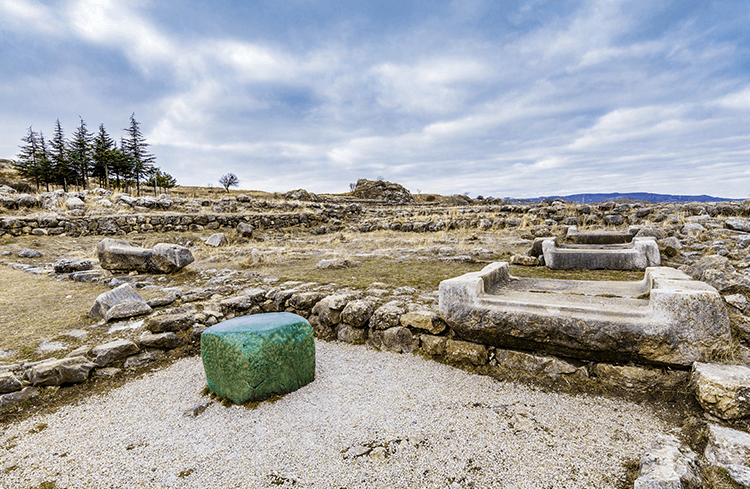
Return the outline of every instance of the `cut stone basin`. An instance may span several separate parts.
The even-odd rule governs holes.
[[[631,242],[640,229],[632,225],[626,232],[620,231],[579,231],[578,226],[569,226],[566,236],[566,240],[576,244],[604,245],[613,244],[621,244]]]
[[[519,278],[511,276],[507,262],[496,262],[476,272],[440,282],[439,307],[444,319],[461,339],[498,347],[546,352],[581,359],[616,363],[635,362],[686,368],[694,362],[708,360],[716,349],[726,347],[730,340],[729,320],[723,300],[714,288],[702,282],[694,281],[684,273],[668,267],[652,267],[646,269],[643,280],[634,282],[594,281]]]
[[[654,237],[644,237],[642,238],[634,238],[629,243],[592,245],[588,244],[560,244],[556,238],[545,239],[542,243],[542,249],[545,265],[551,269],[561,269],[578,270],[589,269],[632,270],[644,270],[648,267],[656,267],[661,264],[660,253]]]

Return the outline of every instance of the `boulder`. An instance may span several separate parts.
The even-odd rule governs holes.
[[[238,222],[236,230],[239,236],[247,238],[251,238],[254,232],[254,228],[251,224],[243,222]],[[239,195],[238,198],[239,201]]]
[[[304,318],[294,314],[283,312],[240,317],[222,322],[207,329],[201,334],[201,355],[208,385],[211,391],[238,404],[251,400],[262,400],[270,396],[292,392],[313,381],[315,377],[315,347],[312,328]]]
[[[308,310],[312,309],[315,304],[327,296],[322,292],[296,292],[287,300],[287,306],[299,311]]]
[[[565,361],[549,356],[536,355],[517,351],[501,349],[496,349],[495,354],[496,368],[501,369],[506,369],[517,372],[522,371],[537,375],[539,374],[555,378],[559,377],[562,373],[566,375],[576,373],[577,367]]]
[[[352,262],[347,259],[341,258],[335,258],[331,259],[325,259],[321,260],[317,263],[316,268],[323,269],[340,269],[349,268],[353,266]]]
[[[227,245],[228,241],[224,233],[214,233],[210,237],[206,239],[205,244],[208,246],[218,247]]]
[[[106,367],[124,358],[136,353],[141,349],[133,341],[124,339],[119,339],[108,343],[94,347],[91,352],[95,357],[93,361],[97,367]]]
[[[468,362],[478,366],[486,364],[488,360],[488,350],[486,346],[480,344],[463,341],[453,340],[447,340],[445,354],[445,359],[457,363],[464,363]]]
[[[659,249],[666,255],[671,257],[675,256],[682,250],[683,246],[681,242],[675,237],[667,237],[669,238],[659,239],[657,242]]]
[[[163,353],[157,350],[158,351],[146,351],[139,354],[127,357],[124,363],[124,368],[129,369],[134,369],[143,367],[159,359],[165,357]]]
[[[695,386],[695,395],[702,408],[713,415],[725,420],[739,419],[750,415],[750,368],[743,366],[695,362],[691,374],[691,384]]]
[[[438,336],[425,334],[421,334],[420,338],[422,350],[427,354],[431,356],[441,356],[445,354],[446,345],[447,339],[443,336]]]
[[[725,226],[729,229],[750,233],[750,219],[746,218],[738,217],[729,217],[725,222]]]
[[[289,191],[284,194],[285,199],[296,200],[308,201],[317,202],[321,200],[317,195],[310,192],[304,189],[299,189],[295,190]]]
[[[110,320],[114,318],[125,317],[149,313],[151,309],[146,302],[129,284],[125,283],[112,290],[103,293],[98,296],[88,314],[90,318]],[[109,311],[114,307],[118,307],[111,313]],[[127,314],[127,316],[122,316],[122,314]]]
[[[698,489],[703,487],[701,481],[697,455],[691,450],[679,442],[676,437],[671,435],[659,437],[647,447],[641,457],[638,476],[634,484],[634,489],[664,489],[668,488],[681,489]]]
[[[622,388],[656,392],[664,390],[676,390],[686,387],[688,380],[688,372],[676,370],[668,370],[652,367],[618,366],[600,363],[593,366],[592,373],[604,384]]]
[[[354,300],[347,304],[342,311],[341,316],[342,322],[350,325],[356,328],[362,328],[366,327],[375,310],[375,305],[372,301],[366,300]]]
[[[145,332],[137,339],[137,343],[142,347],[147,348],[172,349],[180,347],[185,345],[185,341],[172,332],[166,332],[157,334],[153,334],[149,332]]]
[[[168,314],[155,316],[148,318],[144,324],[145,329],[152,333],[176,332],[189,329],[196,321],[195,316],[190,313],[179,313],[175,314]]]
[[[125,241],[109,238],[105,238],[97,246],[97,255],[102,267],[111,271],[136,271],[146,273],[164,274],[173,272],[180,269],[194,261],[192,254],[188,248],[174,244],[159,243],[151,249],[140,248]]]
[[[750,465],[750,434],[734,429],[713,424],[709,424],[708,429],[708,442],[704,454],[707,462],[712,465],[724,466],[733,465]]]
[[[383,330],[399,326],[400,324],[400,317],[406,313],[403,303],[399,301],[391,301],[378,308],[373,314],[370,320],[370,327],[377,330]]]
[[[92,262],[88,260],[66,259],[62,259],[57,261],[53,264],[53,268],[55,272],[60,274],[65,273],[69,273],[90,270],[92,269]]]
[[[438,313],[430,310],[425,309],[423,310],[418,310],[406,313],[400,317],[400,321],[401,325],[426,331],[434,335],[439,335],[445,330],[447,326]]]
[[[40,251],[32,249],[25,248],[21,250],[20,250],[18,254],[19,258],[38,258],[43,256],[43,253]]]
[[[359,328],[356,328],[348,324],[341,324],[337,331],[337,337],[338,341],[349,343],[361,343],[367,340],[367,330]]]
[[[41,392],[37,389],[32,387],[24,387],[22,390],[0,395],[0,409],[12,407],[32,398],[39,396]]]
[[[86,205],[80,198],[76,197],[69,197],[65,202],[65,204],[69,210],[81,210],[85,209]]]
[[[14,373],[10,372],[4,372],[0,374],[0,394],[3,394],[20,390],[23,388],[22,382],[16,377]]]
[[[70,383],[80,383],[85,381],[88,377],[90,372],[96,365],[84,357],[78,356],[72,358],[54,359],[48,360],[35,365],[25,372],[24,375],[33,386],[55,386]]]
[[[368,344],[376,348],[386,351],[398,353],[408,353],[412,352],[419,347],[419,337],[412,334],[409,329],[401,326],[397,326],[384,330],[377,330],[370,327]]]
[[[690,267],[686,267],[686,272],[696,279],[707,283],[718,290],[722,295],[741,293],[746,295],[750,294],[750,277],[739,273],[729,262],[728,258],[718,255],[706,255]]]
[[[359,179],[352,193],[356,197],[361,199],[376,200],[383,200],[389,203],[400,204],[415,203],[415,200],[410,192],[405,188],[399,184],[380,180],[375,181],[364,179]]]

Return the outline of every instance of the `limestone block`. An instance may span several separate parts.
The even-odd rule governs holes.
[[[243,237],[250,238],[253,234],[254,228],[251,224],[243,222],[239,222],[237,226],[236,230],[239,235]]]
[[[688,373],[684,371],[671,370],[667,370],[651,367],[619,366],[607,364],[596,364],[593,368],[592,373],[598,377],[602,383],[623,388],[634,389],[645,391],[658,391],[663,389],[674,390],[686,386],[688,379]]]
[[[421,334],[420,338],[422,349],[426,354],[433,356],[442,356],[445,352],[446,343],[447,339],[442,336],[437,336],[425,334]]]
[[[750,468],[744,465],[730,464],[725,466],[725,468],[729,474],[730,478],[742,488],[750,488]]]
[[[641,457],[639,473],[634,485],[634,489],[697,489],[702,487],[697,461],[697,455],[688,448],[680,443],[673,435],[658,437],[644,452]]]
[[[87,379],[90,372],[96,365],[88,360],[84,357],[78,356],[78,357],[48,360],[35,365],[24,374],[33,386],[53,386],[68,383],[80,383]]]
[[[119,339],[108,343],[94,347],[91,352],[95,357],[93,361],[97,367],[105,367],[119,360],[136,353],[141,349],[132,341],[124,339]]]
[[[750,434],[737,430],[713,424],[709,424],[708,429],[708,443],[705,450],[704,455],[708,463],[712,465],[725,466],[733,464],[738,465],[750,465]]]
[[[145,273],[172,273],[195,261],[189,249],[179,245],[162,243],[155,245],[153,249],[146,249],[135,246],[128,242],[109,238],[104,238],[97,246],[97,254],[101,267],[112,271],[137,271]]]
[[[750,233],[750,219],[746,218],[738,217],[729,217],[725,222],[726,227],[729,229],[741,231],[745,232]]]
[[[152,308],[144,301],[140,302],[127,302],[114,305],[106,312],[104,319],[108,322],[115,319],[123,319],[132,317],[152,313]]]
[[[23,385],[19,379],[11,372],[4,372],[0,374],[0,394],[6,394],[4,393],[14,392],[22,389]]]
[[[38,389],[31,387],[24,387],[22,390],[0,395],[0,409],[15,406],[29,399],[39,396],[40,394]]]
[[[148,348],[173,349],[185,345],[185,342],[173,332],[168,332],[157,334],[153,334],[149,332],[145,332],[136,340],[141,347]]]
[[[261,400],[270,396],[291,392],[313,381],[315,376],[315,349],[312,327],[305,319],[294,314],[282,312],[239,317],[219,323],[205,330],[201,336],[201,354],[209,388],[215,393],[228,398],[237,403],[243,403],[249,400]]]
[[[463,341],[453,340],[447,340],[445,355],[447,360],[460,363],[465,362],[469,362],[475,365],[483,365],[487,363],[488,359],[488,351],[486,346],[480,344]]]
[[[318,315],[321,323],[326,326],[333,326],[342,322],[341,312],[350,300],[351,300],[355,297],[351,294],[336,294],[324,298],[315,304],[315,305],[312,309],[312,313]]]
[[[150,312],[150,308],[145,301],[128,283],[120,285],[116,288],[101,294],[97,297],[91,309],[88,314],[90,318],[99,319],[105,319],[109,310],[117,305],[130,303],[134,304],[133,310],[142,310],[146,312]],[[110,318],[117,317],[110,314]],[[126,312],[123,308],[122,312]]]
[[[178,332],[188,329],[196,322],[195,316],[190,313],[181,313],[179,314],[168,314],[150,317],[144,322],[144,328],[151,333]]]
[[[410,353],[419,347],[419,337],[413,335],[409,329],[401,326],[384,330],[382,336],[382,346],[384,350],[399,353]]]
[[[495,358],[498,366],[507,368],[514,371],[521,370],[536,374],[543,374],[555,378],[562,374],[572,374],[577,371],[577,367],[565,361],[549,356],[535,355],[511,350],[497,349],[495,352]]]
[[[331,259],[325,259],[321,260],[316,264],[316,268],[323,269],[340,269],[349,268],[353,266],[352,262],[350,260],[342,258],[335,258]]]
[[[370,327],[376,329],[383,330],[401,325],[400,324],[400,317],[406,313],[406,310],[400,301],[391,301],[378,308],[373,314],[370,320]]]
[[[312,309],[314,305],[326,296],[324,292],[296,292],[287,300],[287,306],[299,311]]]
[[[76,197],[69,197],[65,202],[65,204],[69,210],[81,209],[85,209],[85,204],[80,198]]]
[[[133,369],[142,367],[147,365],[163,357],[165,355],[159,351],[145,351],[139,354],[127,357],[124,363],[124,368],[129,369]]]
[[[341,316],[342,322],[349,324],[356,328],[362,328],[366,327],[375,310],[375,306],[372,301],[364,300],[354,300],[347,304],[342,311]]]
[[[56,273],[70,273],[74,272],[90,270],[92,267],[92,262],[89,260],[62,259],[57,261],[52,265]]]
[[[750,415],[750,368],[743,366],[695,362],[691,374],[691,382],[695,387],[696,398],[703,409],[714,415],[726,420],[737,419]]]
[[[152,258],[157,270],[150,273],[171,273],[183,268],[194,261],[194,257],[188,248],[175,244],[159,243],[153,246],[153,258]]]
[[[438,335],[444,331],[447,326],[444,321],[440,318],[439,314],[433,311],[427,310],[417,310],[419,311],[408,312],[400,317],[400,322],[402,326],[420,329],[426,331],[434,335]]]
[[[350,325],[346,324],[341,324],[337,331],[337,337],[338,341],[350,343],[360,343],[364,342],[367,338],[367,330],[359,328],[356,328]]]
[[[214,233],[210,237],[206,239],[205,244],[208,246],[218,247],[227,245],[228,241],[224,233]]]

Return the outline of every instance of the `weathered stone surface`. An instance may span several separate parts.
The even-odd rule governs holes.
[[[120,285],[116,288],[101,294],[97,297],[91,309],[88,314],[90,318],[99,319],[105,319],[109,310],[113,307],[122,304],[127,304],[131,303],[136,304],[135,310],[139,309],[143,310],[147,307],[150,312],[150,308],[146,302],[128,283]]]
[[[725,222],[726,227],[729,229],[741,231],[745,232],[750,233],[750,219],[746,218],[736,217],[729,217]]]
[[[341,316],[342,322],[349,324],[356,328],[362,328],[366,327],[375,310],[375,305],[372,301],[366,300],[354,300],[347,304],[342,311]]]
[[[248,238],[252,237],[254,231],[254,227],[251,224],[243,222],[239,222],[237,226],[236,230],[239,235],[243,237]]]
[[[365,179],[358,180],[352,193],[355,197],[363,199],[369,199],[384,200],[391,203],[415,203],[414,198],[408,190],[399,184],[385,181],[373,181]]]
[[[156,351],[145,351],[139,354],[127,357],[124,363],[124,368],[129,369],[134,369],[143,367],[161,358],[163,358],[164,354],[158,350]]]
[[[42,252],[37,250],[26,248],[23,249],[18,252],[18,256],[21,258],[38,258],[43,256]]]
[[[658,245],[661,251],[663,251],[665,255],[672,257],[677,255],[683,248],[682,243],[675,237],[669,237],[662,239],[658,240]]]
[[[146,348],[174,349],[185,345],[185,342],[173,332],[168,332],[156,334],[148,333],[143,333],[137,340],[137,342],[141,347]]]
[[[697,462],[697,455],[691,450],[679,442],[676,437],[670,435],[657,438],[644,452],[641,457],[638,477],[634,484],[634,489],[699,489],[703,487]]]
[[[706,255],[690,267],[686,267],[686,271],[696,279],[707,283],[718,290],[722,294],[736,294],[734,293],[750,294],[750,277],[739,273],[726,257],[718,255]]]
[[[397,326],[382,330],[378,330],[371,327],[369,333],[368,344],[381,350],[399,353],[410,353],[419,347],[419,337],[412,334],[409,329],[401,326]]]
[[[148,300],[147,303],[150,307],[154,308],[167,306],[171,304],[176,301],[178,297],[176,293],[171,292],[159,297],[153,298]]]
[[[52,386],[61,385],[67,383],[79,383],[85,381],[88,377],[90,372],[96,365],[83,357],[79,356],[78,357],[48,360],[35,365],[24,374],[24,375],[33,386]]]
[[[352,267],[353,265],[351,261],[347,259],[341,258],[335,258],[331,259],[325,259],[321,260],[317,263],[316,268],[323,269],[340,269]]]
[[[115,319],[123,319],[151,313],[153,309],[144,301],[140,302],[127,302],[116,304],[107,310],[104,319],[108,322]]]
[[[351,294],[338,294],[334,295],[328,296],[317,302],[312,309],[312,314],[318,315],[321,324],[325,326],[333,326],[342,322],[341,319],[341,311],[354,296]]]
[[[0,409],[15,406],[27,400],[31,399],[40,395],[40,391],[38,389],[31,387],[24,387],[22,390],[1,395],[0,396]]]
[[[430,310],[419,310],[415,311],[409,312],[400,317],[400,323],[404,326],[423,330],[435,335],[439,335],[445,330],[447,326],[438,313]]]
[[[708,429],[708,443],[705,450],[704,455],[708,463],[712,465],[725,466],[732,464],[750,466],[750,434],[745,432],[713,424],[709,424]]]
[[[459,339],[507,349],[534,350],[561,356],[613,363],[635,362],[684,367],[710,357],[716,349],[728,346],[731,338],[726,307],[717,291],[704,283],[690,280],[685,274],[667,267],[648,268],[644,281],[632,282],[594,282],[510,277],[508,263],[500,262],[487,266],[484,270],[440,282],[440,313]]]
[[[266,290],[261,288],[254,288],[252,289],[244,290],[242,295],[228,298],[221,301],[220,304],[222,310],[225,314],[232,311],[246,311],[254,306],[258,306],[264,303],[266,299]],[[285,298],[279,305],[282,310],[286,299]],[[292,293],[290,293],[286,298],[291,297]]]
[[[524,266],[539,266],[543,263],[539,256],[533,256],[525,255],[513,254],[510,259],[510,264]]]
[[[97,367],[106,367],[126,357],[136,353],[141,349],[133,341],[124,339],[120,339],[92,348],[91,352],[95,357],[93,361]]]
[[[90,270],[92,267],[92,262],[89,260],[61,259],[54,263],[53,267],[56,273],[70,273],[74,272]]]
[[[85,357],[89,354],[91,350],[91,346],[89,345],[84,345],[82,346],[77,348],[71,351],[67,354],[66,353],[65,358],[71,358],[79,356],[84,357]]]
[[[6,394],[4,393],[14,392],[22,389],[23,385],[20,380],[16,377],[14,373],[10,372],[4,372],[0,374],[0,394]]]
[[[205,244],[208,246],[218,247],[227,245],[228,241],[224,233],[214,233],[210,237],[206,239]]]
[[[243,403],[249,400],[261,400],[270,396],[291,392],[313,381],[315,376],[315,349],[312,328],[306,320],[298,315],[283,312],[240,317],[220,323],[205,330],[201,336],[201,354],[209,388],[215,393],[228,398],[237,403]]]
[[[573,269],[577,270],[590,269],[633,270],[644,270],[648,267],[655,267],[661,265],[661,260],[659,250],[655,240],[650,237],[634,238],[630,243],[607,245],[571,245],[559,244],[555,237],[542,241],[542,248],[545,266],[552,269]]]
[[[406,313],[403,303],[399,301],[391,301],[376,309],[370,319],[369,324],[371,328],[382,330],[395,327],[400,325],[400,317]]]
[[[733,294],[724,296],[725,301],[732,306],[738,310],[746,314],[750,313],[750,303],[744,295],[740,294]]]
[[[623,388],[647,391],[674,390],[684,388],[688,381],[688,372],[682,371],[661,369],[652,367],[618,366],[607,364],[596,364],[591,371],[602,383]]]
[[[713,415],[726,420],[743,418],[750,415],[750,368],[737,365],[725,365],[713,363],[703,363],[695,362],[691,374],[691,382],[695,387],[696,397],[702,408]]]
[[[425,334],[421,334],[420,338],[422,350],[427,354],[433,356],[441,356],[445,354],[445,350],[447,339],[443,336],[437,336]]]
[[[577,367],[569,363],[554,357],[537,355],[509,350],[497,349],[495,352],[495,359],[498,367],[508,369],[514,371],[524,371],[529,373],[546,375],[555,378],[563,374],[572,374],[577,371]]]
[[[69,197],[65,202],[65,204],[69,210],[84,209],[85,209],[86,205],[85,205],[84,201],[77,197]]]
[[[195,317],[192,313],[180,313],[178,314],[168,314],[155,316],[148,318],[144,324],[144,328],[150,332],[153,333],[176,332],[188,329],[196,322]]]
[[[337,331],[337,337],[338,341],[350,343],[360,343],[364,342],[367,338],[367,330],[359,328],[356,328],[350,325],[346,324],[341,324]]]
[[[484,345],[470,342],[454,340],[447,340],[446,344],[445,355],[445,359],[458,363],[469,362],[475,365],[483,365],[487,363],[488,359],[488,348]]]
[[[159,274],[171,273],[184,267],[194,261],[192,254],[188,248],[175,244],[159,243],[151,249],[140,248],[125,241],[109,238],[105,238],[97,246],[97,255],[102,267],[111,271],[135,271]]]
[[[327,296],[322,292],[296,292],[287,300],[287,306],[299,311],[312,309],[315,304]]]

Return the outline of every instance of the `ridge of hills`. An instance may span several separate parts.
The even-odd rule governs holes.
[[[533,198],[528,200],[536,201],[560,199],[564,201],[583,203],[594,203],[612,200],[629,200],[659,203],[701,202],[718,202],[738,200],[744,199],[735,199],[705,195],[682,195],[662,194],[642,192],[630,192],[628,193],[583,193],[564,196],[549,196]]]

